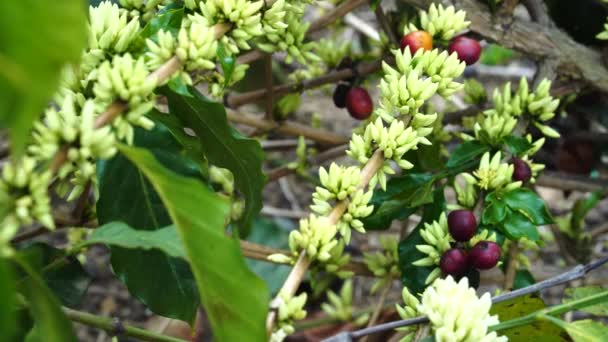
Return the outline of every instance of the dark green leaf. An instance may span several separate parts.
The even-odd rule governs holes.
[[[513,285],[513,290],[517,289],[522,288],[533,285],[536,282],[533,276],[529,270],[525,269],[520,269],[516,271],[516,272]]]
[[[3,300],[0,306],[0,341],[11,341],[14,336],[16,320],[15,311],[15,306],[16,302],[15,297],[16,292],[13,275],[10,269],[4,259],[0,259],[0,292],[2,295]]]
[[[293,223],[287,220],[270,219],[258,217],[254,220],[251,233],[246,240],[269,247],[281,249],[288,249],[287,245],[289,233],[288,227],[293,229]],[[270,263],[263,261],[253,260],[247,259],[246,262],[252,270],[266,281],[271,294],[275,294],[279,290],[291,269],[289,266]]]
[[[43,243],[36,243],[18,250],[19,256],[26,261],[36,272],[40,273],[47,285],[64,306],[75,307],[79,305],[92,279],[91,278],[80,263],[75,257],[66,257],[64,251]]]
[[[166,127],[173,137],[184,149],[192,160],[202,164],[204,163],[204,155],[198,140],[197,138],[185,132],[182,122],[176,117],[167,113],[163,113],[155,109],[146,114],[148,118]]]
[[[484,152],[489,151],[489,147],[479,142],[474,140],[475,141],[468,141],[463,143],[458,146],[451,152],[450,157],[446,163],[446,168],[454,168],[471,161],[473,159],[483,154]]]
[[[148,230],[137,230],[122,222],[111,222],[97,228],[86,241],[82,242],[78,247],[82,247],[94,244],[103,244],[131,249],[140,249],[149,250],[156,249],[161,251],[171,257],[177,258],[186,259],[186,255],[175,228],[173,225],[150,231]]]
[[[411,173],[406,175],[391,178],[388,182],[386,191],[379,190],[375,191],[370,203],[374,205],[374,212],[363,220],[364,225],[366,229],[375,230],[387,229],[393,220],[398,219],[404,219],[410,215],[416,210],[413,208],[432,201],[432,193],[433,179],[432,175],[424,173]]]
[[[217,56],[224,75],[224,87],[227,87],[232,77],[233,72],[235,68],[236,60],[235,56],[230,55],[224,46],[222,42],[217,45]]]
[[[399,244],[398,250],[399,256],[399,266],[402,276],[402,282],[413,294],[421,293],[426,287],[425,283],[426,279],[434,267],[421,267],[413,265],[412,263],[427,256],[416,249],[416,245],[425,243],[420,234],[420,230],[424,228],[424,223],[429,223],[437,219],[445,209],[445,199],[443,193],[443,188],[435,190],[434,195],[433,202],[423,207],[423,216],[421,221],[415,229],[403,240]]]
[[[529,142],[526,138],[512,135],[509,135],[505,137],[504,136],[503,141],[505,145],[511,153],[516,156],[522,156],[534,146]]]
[[[152,311],[160,315],[190,322],[194,319],[199,302],[195,280],[187,262],[178,258],[173,258],[158,250],[131,249],[116,247],[112,247],[112,268],[116,275],[125,283],[131,294],[148,306]],[[98,220],[101,225],[120,220],[135,229],[148,231],[160,229],[173,224],[159,196],[143,174],[124,156],[119,155],[111,160],[99,163],[98,168],[99,199],[97,203]],[[166,166],[181,174],[195,176],[200,175],[196,164],[184,156],[184,148],[177,142],[163,125],[157,122],[153,131],[137,129],[135,135],[135,146],[146,146]]]
[[[508,337],[510,341],[520,341],[551,342],[566,341],[560,335],[560,330],[550,323],[540,321],[532,324],[517,327],[500,331],[498,335],[504,335]],[[500,322],[505,322],[509,320],[521,317],[545,308],[546,306],[542,299],[537,296],[524,296],[495,304],[491,306],[490,314],[499,316]]]
[[[496,201],[486,201],[487,204],[483,211],[482,216],[482,220],[483,224],[490,225],[497,224],[503,221],[507,214],[508,209],[505,202],[497,199]]]
[[[566,303],[584,298],[590,296],[598,294],[602,292],[606,291],[606,289],[599,287],[580,287],[576,288],[567,288],[565,291],[567,298],[562,301]],[[608,316],[608,302],[604,302],[596,305],[586,307],[580,310],[595,315],[604,316]]]
[[[244,197],[246,201],[246,206],[242,217],[239,222],[240,230],[242,235],[246,236],[253,218],[262,208],[262,192],[265,181],[265,176],[262,171],[262,163],[264,159],[264,154],[259,143],[253,139],[245,138],[228,124],[224,107],[220,104],[208,100],[195,89],[190,87],[191,97],[181,96],[164,87],[163,93],[168,97],[170,113],[177,116],[191,128],[195,131],[207,159],[211,164],[228,169],[233,173],[236,187]]]
[[[538,241],[539,237],[538,231],[536,225],[529,220],[526,216],[519,212],[509,210],[507,214],[505,219],[502,224],[503,232],[509,239],[513,240],[517,240],[523,237],[525,237],[533,241]]]
[[[139,51],[145,48],[145,43],[146,39],[150,39],[157,41],[156,35],[161,29],[166,32],[170,32],[173,36],[177,36],[178,32],[181,27],[181,23],[184,16],[184,8],[176,3],[170,3],[170,4],[162,8],[159,13],[153,16],[144,27],[136,39],[136,42],[132,43],[131,48],[136,51]]]
[[[194,273],[205,311],[212,325],[214,337],[219,341],[264,341],[268,339],[265,329],[265,321],[269,297],[267,288],[263,281],[249,270],[241,253],[239,242],[225,234],[224,226],[229,212],[229,203],[209,190],[200,181],[178,175],[165,168],[155,160],[151,153],[142,149],[121,146],[120,151],[136,164],[151,182],[166,206],[184,245]]]
[[[0,1],[0,125],[10,133],[11,149],[20,153],[29,137],[29,130],[47,105],[57,87],[61,70],[65,64],[78,62],[86,42],[86,3],[80,0],[46,1],[25,0],[21,1]]]
[[[520,188],[510,191],[504,195],[504,201],[509,207],[515,211],[521,211],[526,214],[533,223],[537,225],[553,224],[553,219],[546,206],[545,203],[536,193],[529,189],[525,188]]]
[[[23,259],[16,257],[15,259],[19,264],[28,277],[19,283],[20,289],[26,298],[30,312],[34,319],[38,337],[43,335],[44,339],[39,342],[46,341],[76,342],[77,340],[74,334],[71,322],[67,319],[60,306],[60,302],[54,297],[52,292],[46,285],[44,281],[36,271]]]

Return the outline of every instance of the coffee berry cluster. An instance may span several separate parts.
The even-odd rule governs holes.
[[[450,275],[457,279],[468,277],[471,286],[477,286],[479,282],[479,271],[491,269],[497,265],[501,256],[501,248],[496,242],[496,235],[485,230],[479,231],[476,217],[472,210],[460,209],[451,211],[448,215],[442,214],[438,220],[429,224],[425,224],[425,228],[421,230],[420,234],[426,244],[417,245],[416,248],[427,256],[414,262],[415,266],[436,266],[426,279],[426,283],[429,284],[442,275]]]

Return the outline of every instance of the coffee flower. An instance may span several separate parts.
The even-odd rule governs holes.
[[[426,288],[417,307],[417,311],[429,318],[436,342],[504,342],[508,341],[507,337],[499,336],[494,332],[489,332],[489,327],[499,323],[498,317],[490,315],[491,301],[490,294],[486,293],[480,297],[477,297],[475,290],[469,286],[467,277],[463,277],[458,283],[449,275],[446,279],[438,279],[430,286]]]
[[[372,286],[371,291],[373,293],[395,279],[399,278],[400,274],[398,263],[399,258],[398,253],[398,242],[397,238],[384,236],[380,238],[380,243],[383,249],[380,251],[373,253],[364,253],[364,261],[370,271],[378,278]]]

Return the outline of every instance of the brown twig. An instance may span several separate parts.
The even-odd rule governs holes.
[[[381,60],[371,62],[361,63],[352,69],[345,69],[333,71],[319,77],[298,82],[295,82],[277,86],[273,88],[274,95],[278,97],[285,95],[289,93],[298,92],[331,83],[334,83],[340,80],[350,78],[356,75],[363,76],[375,72],[381,68]],[[240,94],[229,94],[226,98],[225,104],[231,108],[237,108],[245,104],[252,103],[264,98],[266,96],[267,90],[264,88]]]
[[[387,283],[380,296],[371,317],[368,322],[367,327],[371,327],[375,325],[384,307],[384,304],[388,295],[389,294],[393,284],[392,279],[389,278]],[[367,341],[367,337],[361,338],[361,342]]]
[[[380,2],[376,4],[375,14],[376,18],[382,29],[385,33],[389,39],[393,46],[399,46],[399,41],[397,37],[392,29],[390,24],[383,10]]]
[[[227,117],[230,121],[254,127],[261,130],[268,131],[275,130],[283,134],[294,136],[304,136],[304,137],[315,141],[322,145],[327,145],[332,146],[344,144],[348,141],[348,138],[327,130],[314,128],[306,125],[290,121],[274,122],[260,118],[259,117],[231,110],[227,110]]]
[[[506,292],[512,290],[514,282],[518,264],[519,245],[517,241],[512,241],[509,247],[509,253],[507,259],[507,267],[503,284],[503,288]]]

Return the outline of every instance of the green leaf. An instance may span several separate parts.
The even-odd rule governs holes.
[[[66,252],[43,243],[35,243],[24,248],[18,250],[19,257],[27,261],[35,271],[39,273],[49,288],[61,302],[63,305],[74,308],[80,304],[85,294],[92,279],[85,270],[76,257],[66,257]]]
[[[530,286],[534,284],[536,282],[533,276],[529,270],[525,269],[520,269],[516,271],[516,272],[513,285],[513,290],[518,289]]]
[[[580,199],[576,201],[572,210],[571,225],[571,232],[575,233],[575,235],[578,235],[583,227],[584,219],[591,209],[592,209],[601,201],[602,197],[602,193],[598,191],[594,191],[584,198]],[[578,236],[569,236],[574,238]]]
[[[203,305],[212,325],[214,337],[219,341],[266,341],[265,321],[269,297],[267,288],[263,281],[249,270],[241,253],[238,241],[226,235],[224,227],[230,207],[226,201],[209,190],[200,181],[178,175],[165,168],[155,160],[151,153],[139,148],[120,146],[120,151],[136,164],[151,182],[163,201],[176,227],[189,259],[196,278]]]
[[[491,315],[498,315],[500,322],[504,322],[521,317],[545,308],[546,306],[542,299],[538,296],[530,295],[512,299],[492,305],[490,312]],[[530,324],[510,329],[501,330],[500,335],[504,335],[508,337],[510,341],[530,341],[541,342],[566,341],[560,335],[561,331],[553,325],[539,320],[532,325]]]
[[[574,342],[589,342],[608,341],[608,326],[599,322],[593,321],[589,319],[569,323],[557,318],[550,316],[543,316],[543,318],[551,322],[565,330]]]
[[[156,249],[161,251],[171,257],[177,258],[186,259],[185,251],[180,241],[176,230],[173,225],[150,231],[148,230],[137,230],[122,222],[111,222],[97,228],[86,241],[82,242],[77,248],[81,248],[87,246],[95,244],[103,244],[131,249],[138,249],[151,250]]]
[[[525,237],[533,241],[539,241],[539,236],[537,228],[526,216],[519,212],[513,211],[509,211],[506,216],[506,218],[502,224],[503,232],[509,239],[514,240],[518,240],[523,237]]]
[[[465,142],[459,145],[452,151],[448,160],[446,163],[446,168],[454,168],[466,163],[488,151],[489,151],[489,147],[479,142],[474,140]]]
[[[547,208],[545,203],[536,193],[529,189],[525,188],[519,188],[509,192],[504,195],[504,201],[509,207],[515,211],[520,211],[527,215],[533,224],[540,225],[552,224],[554,222],[552,217]]]
[[[381,230],[389,228],[393,220],[398,219],[405,219],[416,211],[415,207],[432,202],[432,194],[433,178],[431,174],[425,173],[411,173],[400,176],[391,178],[387,183],[387,191],[376,190],[369,204],[374,204],[374,210],[372,214],[362,220],[366,229],[375,230]]]
[[[186,133],[180,120],[176,117],[167,113],[163,113],[155,109],[146,114],[146,116],[157,123],[161,123],[165,127],[166,127],[176,141],[182,146],[184,150],[193,161],[197,162],[201,165],[206,164],[203,151],[197,138]]]
[[[233,173],[236,187],[246,200],[246,206],[243,215],[239,221],[240,230],[243,236],[247,235],[252,220],[262,208],[262,192],[266,178],[262,171],[262,163],[264,159],[264,154],[258,141],[244,137],[229,125],[226,116],[226,111],[222,105],[208,100],[194,88],[190,88],[191,97],[182,96],[164,88],[162,92],[168,98],[170,113],[180,118],[186,125],[194,130],[207,159],[211,164],[228,169]]]
[[[8,265],[4,259],[0,259],[0,292],[3,298],[2,305],[0,305],[0,341],[11,341],[14,336],[16,320],[15,309],[15,296],[16,292],[13,275]]]
[[[179,31],[184,15],[184,8],[176,3],[171,3],[164,7],[155,15],[150,19],[139,34],[135,41],[131,45],[131,49],[136,52],[141,52],[146,46],[146,40],[151,39],[156,42],[158,41],[156,37],[157,33],[162,29],[166,32],[169,32],[176,37]]]
[[[290,228],[294,228],[294,224],[290,220],[270,219],[261,217],[257,217],[253,222],[252,230],[247,240],[254,243],[263,244],[264,246],[281,249],[289,249],[287,244]],[[270,294],[275,294],[280,288],[289,274],[291,267],[284,265],[276,264],[258,260],[253,260],[247,259],[246,261],[249,267],[267,283]]]
[[[505,137],[504,136],[503,141],[505,145],[511,153],[516,156],[522,156],[534,146],[529,142],[526,138],[512,135],[509,135]]]
[[[111,261],[113,271],[126,286],[131,294],[149,307],[151,311],[160,315],[192,322],[200,301],[194,277],[187,262],[181,259],[172,257],[159,250],[129,249],[113,246]],[[136,230],[153,231],[173,224],[160,198],[153,187],[142,173],[124,156],[118,155],[113,159],[98,163],[99,200],[97,202],[97,212],[100,225],[120,220]],[[155,127],[151,132],[136,128],[134,145],[145,147],[154,153],[157,159],[164,165],[181,174],[195,177],[200,174],[197,165],[187,158],[183,147],[174,139],[165,126],[157,122]]]
[[[217,56],[224,75],[224,87],[227,87],[231,80],[234,69],[235,69],[236,59],[234,56],[230,55],[224,46],[224,44],[220,42],[217,46]]]
[[[599,287],[580,287],[576,288],[567,288],[565,291],[566,296],[569,297],[563,300],[564,304],[570,302],[590,296],[598,294],[602,292],[606,291],[606,289]],[[606,302],[580,309],[584,311],[594,315],[604,316],[608,316],[608,303]]]
[[[74,334],[71,322],[67,318],[61,309],[59,301],[53,295],[52,291],[46,286],[44,281],[36,271],[24,260],[18,257],[14,258],[28,276],[20,284],[20,289],[26,298],[30,312],[34,319],[37,335],[45,337],[39,341],[47,341],[76,342],[77,340]]]
[[[482,213],[482,223],[488,225],[492,225],[497,224],[501,222],[506,218],[508,210],[506,203],[500,199],[491,200],[493,192],[486,197],[485,203],[487,204]]]
[[[437,219],[445,209],[445,199],[443,193],[443,188],[435,190],[432,203],[428,204],[423,207],[423,213],[421,221],[416,227],[405,239],[400,242],[398,247],[399,259],[399,267],[402,275],[401,279],[403,284],[413,293],[421,293],[426,287],[425,283],[426,279],[435,267],[421,267],[413,265],[412,263],[427,256],[416,249],[416,245],[425,243],[420,234],[420,230],[424,228],[424,223],[429,223]]]
[[[23,0],[21,1],[0,1],[0,125],[9,131],[12,150],[19,153],[23,150],[33,123],[46,107],[58,85],[60,73],[65,64],[78,62],[86,42],[87,35],[86,22],[86,3],[80,0],[47,1]]]
[[[487,44],[482,51],[479,63],[487,65],[497,65],[504,64],[513,59],[517,55],[514,51],[495,44]],[[488,0],[488,1],[497,3],[500,0]]]

